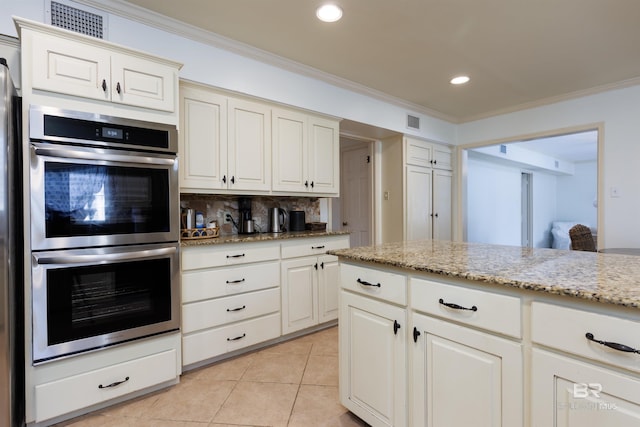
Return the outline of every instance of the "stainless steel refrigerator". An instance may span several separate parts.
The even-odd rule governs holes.
[[[23,248],[22,243],[23,233],[21,169],[20,120],[21,107],[4,58],[0,58],[0,283],[0,427],[12,427],[24,425],[24,313],[23,286]]]

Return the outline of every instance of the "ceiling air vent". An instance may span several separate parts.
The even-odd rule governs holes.
[[[411,129],[419,130],[420,128],[420,118],[409,114],[407,116],[407,127]]]
[[[96,10],[80,9],[69,4],[69,0],[59,0],[57,1],[51,0],[47,2],[47,10],[48,20],[51,25],[98,38],[104,39],[106,35],[106,28],[107,18],[106,13]]]

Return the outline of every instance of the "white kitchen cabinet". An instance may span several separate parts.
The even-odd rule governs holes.
[[[476,426],[502,426],[507,427],[523,425],[523,366],[521,345],[492,335],[418,313],[413,313],[412,331],[413,345],[411,355],[412,364],[411,385],[411,426],[441,427],[471,425]]]
[[[341,293],[339,338],[340,342],[340,383],[339,392],[342,405],[372,426],[407,426],[407,376],[406,339],[407,335],[406,308],[342,289]]]
[[[329,249],[347,248],[349,244],[348,236],[333,236],[320,238],[302,239],[291,242],[283,242],[282,247],[281,278],[282,300],[282,333],[286,334],[337,319],[338,313],[339,270],[337,257],[324,254]]]
[[[30,40],[31,80],[32,89],[48,91],[97,100],[170,112],[175,111],[179,67],[173,63],[126,49],[85,36],[61,32],[59,37],[35,32],[31,34],[29,30],[23,28],[22,37]]]
[[[339,132],[338,121],[327,119],[296,111],[281,109],[274,109],[272,118],[273,140],[273,192],[309,193],[338,196],[339,192]]]
[[[221,190],[227,188],[227,97],[212,92],[199,86],[183,83],[180,87],[180,128],[179,137],[180,177],[180,189],[185,190]]]
[[[541,302],[532,302],[532,340],[536,348],[532,352],[532,425],[546,425],[556,427],[636,426],[640,424],[640,382],[637,377],[640,370],[640,357],[630,349],[640,350],[640,323],[627,318]],[[545,350],[551,348],[555,353]]]
[[[451,151],[449,147],[405,137],[404,142],[405,163],[404,176],[404,232],[405,240],[430,239],[451,240],[452,234],[452,192]]]

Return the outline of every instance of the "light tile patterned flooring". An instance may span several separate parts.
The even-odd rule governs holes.
[[[368,425],[349,412],[339,403],[338,388],[338,327],[333,327],[321,331],[183,374],[180,384],[165,390],[86,415],[57,425],[69,427],[223,427],[236,426],[345,427]]]

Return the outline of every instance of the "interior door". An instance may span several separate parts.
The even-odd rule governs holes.
[[[370,144],[363,144],[342,152],[341,159],[342,166],[341,189],[342,211],[342,223],[343,229],[350,231],[350,247],[365,246],[371,244],[372,215],[373,209],[371,201],[372,190],[371,185],[372,157],[370,151]]]

